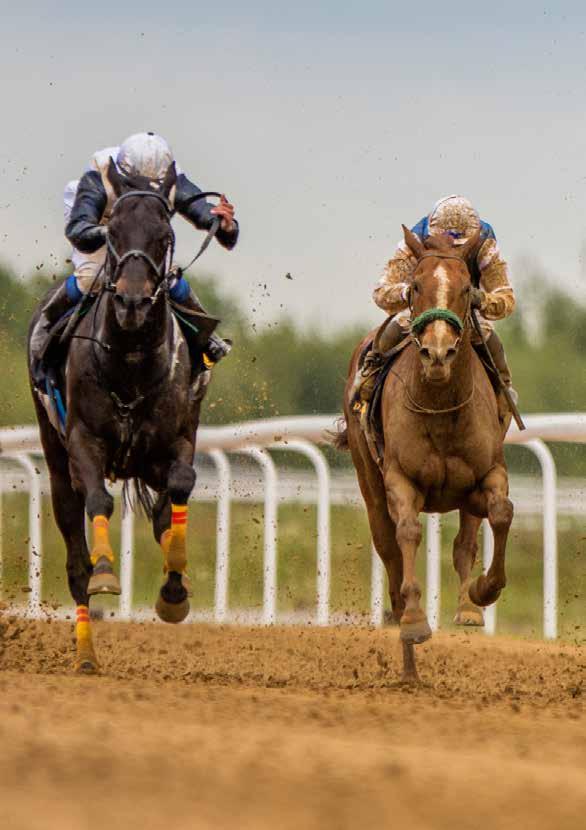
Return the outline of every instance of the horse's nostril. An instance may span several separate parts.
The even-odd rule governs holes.
[[[427,360],[431,359],[431,355],[430,350],[426,347],[422,347],[420,351],[422,357]]]

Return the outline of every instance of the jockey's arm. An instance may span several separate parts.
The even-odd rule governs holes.
[[[67,238],[75,248],[84,253],[93,253],[105,244],[106,229],[100,223],[107,204],[107,195],[100,174],[95,171],[89,171],[84,174],[79,183],[75,199],[68,222],[65,229],[65,234]]]
[[[488,238],[480,249],[477,260],[480,271],[480,287],[484,295],[479,309],[483,317],[488,320],[500,320],[510,315],[515,310],[515,297],[513,288],[509,282],[507,262],[501,256],[496,239]]]
[[[409,307],[408,296],[408,291],[417,262],[413,254],[409,251],[404,243],[400,243],[393,256],[387,264],[382,276],[373,292],[374,302],[389,315],[392,316]]]
[[[202,192],[199,188],[188,179],[184,174],[180,173],[177,178],[175,201],[175,207],[178,213],[201,230],[209,230],[215,217],[211,211],[215,206],[204,199],[188,202],[192,197]],[[220,226],[216,234],[217,241],[225,248],[232,249],[238,240],[239,230],[238,222],[234,219],[233,226],[230,230],[225,230]]]

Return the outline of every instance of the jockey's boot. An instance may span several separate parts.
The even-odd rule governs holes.
[[[31,336],[30,345],[30,352],[33,360],[39,361],[43,359],[52,340],[51,331],[57,322],[68,312],[73,310],[82,298],[83,294],[78,287],[75,276],[71,274],[57,289],[45,306],[36,324]]]
[[[185,278],[181,276],[172,287],[170,291],[170,296],[173,301],[188,311],[193,311],[202,314],[207,314],[207,313]],[[205,366],[209,369],[217,363],[230,352],[232,346],[230,342],[224,340],[212,332],[204,348],[203,359]],[[186,327],[181,327],[190,347],[191,353],[191,342],[193,339],[193,333]]]
[[[386,323],[378,332],[371,348],[366,355],[362,364],[356,371],[350,393],[350,405],[353,410],[362,413],[365,409],[373,394],[378,373],[390,351],[398,345],[405,336],[405,332],[399,323],[393,319]]]
[[[508,365],[503,344],[494,329],[487,339],[486,344],[501,378],[504,384],[508,389],[515,404],[518,404],[518,394],[512,385],[512,377],[510,369]]]

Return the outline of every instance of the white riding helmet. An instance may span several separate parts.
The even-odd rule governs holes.
[[[168,168],[174,160],[174,156],[167,142],[160,136],[152,132],[134,134],[126,139],[120,147],[116,161],[118,167],[125,175],[140,175],[161,182]]]
[[[458,195],[450,195],[439,200],[434,207],[429,217],[429,229],[432,234],[448,233],[454,236],[456,244],[461,244],[473,235],[480,227],[480,216],[470,201],[465,197]]]

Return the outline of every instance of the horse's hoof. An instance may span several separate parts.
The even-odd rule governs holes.
[[[470,584],[468,593],[473,605],[484,607],[493,604],[499,598],[501,591],[496,585],[483,574],[478,577]]]
[[[454,624],[459,626],[484,627],[484,617],[482,609],[470,602],[459,606],[453,620]]]
[[[75,673],[81,675],[95,675],[99,673],[99,664],[95,658],[84,657],[76,659],[75,668]]]
[[[183,621],[189,612],[189,603],[188,594],[183,581],[183,575],[177,572],[172,571],[167,574],[167,580],[161,589],[155,607],[157,614],[161,620],[170,623],[178,623]]]
[[[159,618],[164,622],[176,624],[181,622],[185,619],[189,612],[190,608],[189,602],[187,598],[178,603],[167,603],[160,594],[154,607]]]
[[[470,599],[468,589],[470,583],[466,583],[461,591],[460,598],[456,613],[454,619],[454,624],[462,626],[469,626],[480,627],[484,626],[484,617],[482,609],[473,603]]]
[[[119,595],[121,591],[120,583],[117,577],[114,573],[110,561],[105,557],[101,557],[94,567],[92,575],[89,581],[87,590],[89,595],[102,594],[112,594]]]
[[[422,643],[429,639],[432,635],[432,631],[427,620],[427,618],[423,611],[414,612],[406,611],[401,618],[400,627],[400,638],[403,643],[417,645]]]

